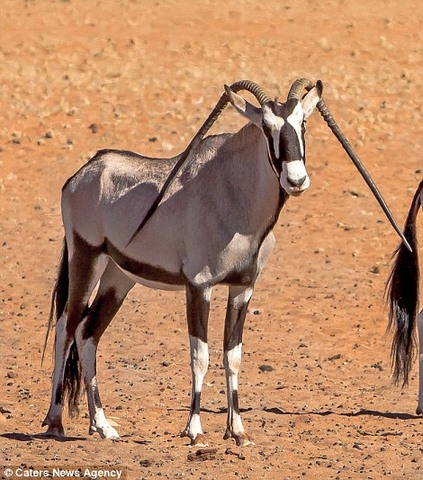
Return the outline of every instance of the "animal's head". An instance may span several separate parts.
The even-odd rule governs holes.
[[[255,83],[250,91],[255,95],[260,104],[260,108],[255,106],[226,86],[225,89],[231,103],[237,111],[262,130],[266,141],[269,158],[279,177],[281,186],[290,195],[300,195],[309,187],[310,182],[305,165],[305,133],[306,121],[321,98],[323,86],[319,80],[315,86],[308,79],[298,79],[291,87],[286,102],[272,101]]]

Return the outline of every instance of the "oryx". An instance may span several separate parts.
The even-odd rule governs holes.
[[[43,424],[48,426],[48,434],[63,435],[62,406],[67,396],[71,413],[77,409],[81,375],[87,391],[90,420],[90,433],[97,432],[104,438],[118,438],[118,433],[107,421],[101,404],[96,376],[96,353],[98,342],[131,288],[137,283],[153,288],[186,289],[186,310],[191,353],[192,383],[192,402],[184,434],[195,444],[205,443],[200,418],[200,396],[209,361],[207,329],[211,291],[216,284],[228,285],[229,291],[224,332],[224,361],[227,383],[228,414],[225,438],[233,437],[240,446],[251,441],[241,421],[238,399],[238,374],[240,370],[243,326],[256,280],[267,261],[275,242],[273,228],[288,197],[302,194],[311,184],[305,166],[305,123],[321,97],[321,87],[298,81],[293,84],[286,102],[272,101],[257,84],[246,82],[244,87],[255,95],[260,105],[255,106],[226,86],[226,98],[249,123],[236,133],[228,133],[207,137],[190,153],[190,161],[180,169],[162,202],[138,235],[128,245],[128,240],[137,228],[139,218],[144,216],[179,157],[167,159],[151,159],[129,151],[101,150],[66,182],[63,188],[61,205],[65,236],[63,254],[53,295],[52,307],[56,309],[55,357],[50,408]],[[98,292],[90,305],[89,299],[99,281]]]
[[[130,289],[137,283],[153,288],[186,289],[186,312],[190,344],[192,377],[192,399],[186,428],[181,435],[189,437],[192,445],[205,444],[200,418],[200,396],[209,361],[207,327],[212,287],[219,284],[227,285],[229,291],[224,331],[224,365],[226,374],[228,410],[225,438],[233,437],[239,446],[252,442],[242,425],[238,399],[238,377],[241,361],[243,326],[255,283],[269,257],[275,242],[273,228],[288,197],[301,195],[310,185],[305,165],[305,122],[316,106],[363,176],[395,228],[399,230],[376,187],[331,116],[322,98],[322,83],[301,79],[293,83],[285,103],[270,99],[258,85],[248,81],[238,82],[227,88],[211,115],[187,148],[180,156],[168,159],[152,159],[129,151],[101,150],[64,184],[62,195],[62,213],[65,235],[62,259],[53,293],[50,323],[56,317],[55,354],[50,408],[42,425],[48,425],[47,435],[63,435],[62,406],[67,396],[71,414],[76,411],[82,379],[86,387],[90,419],[90,433],[98,432],[102,437],[116,439],[119,435],[106,419],[100,399],[96,375],[96,353],[99,340],[118,310]],[[202,137],[228,101],[250,122],[236,133]],[[255,95],[260,106],[254,106],[235,92],[244,89]],[[98,283],[98,288],[92,303],[90,299]]]

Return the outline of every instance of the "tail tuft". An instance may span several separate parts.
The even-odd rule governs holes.
[[[420,194],[423,188],[423,182],[421,182],[415,194],[409,210],[404,229],[404,235],[412,248],[412,253],[401,243],[394,252],[394,263],[388,280],[385,294],[389,308],[389,316],[388,329],[393,332],[391,355],[393,380],[396,384],[401,383],[403,387],[408,384],[409,373],[416,355],[416,318],[418,310],[419,286],[419,274],[418,249],[416,231],[416,217],[421,205]]]
[[[79,402],[84,390],[83,388],[81,364],[79,360],[78,352],[75,341],[71,346],[67,360],[65,369],[63,391],[63,401],[67,398],[68,402],[69,415],[71,418],[79,416]]]

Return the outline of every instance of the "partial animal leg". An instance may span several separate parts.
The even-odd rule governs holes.
[[[417,321],[418,332],[419,344],[419,388],[418,405],[416,411],[417,414],[419,415],[423,414],[423,310],[418,314]]]
[[[248,305],[254,289],[250,287],[230,286],[229,291],[229,295],[225,322],[224,339],[224,365],[226,374],[228,407],[227,426],[224,440],[231,437],[235,439],[237,446],[244,446],[253,443],[251,438],[245,431],[241,420],[238,396],[238,377],[241,364],[242,350],[242,336]]]
[[[68,243],[69,251],[68,259],[69,271],[68,298],[66,307],[56,325],[55,343],[54,347],[55,351],[52,391],[50,405],[47,415],[42,424],[48,427],[46,434],[54,436],[63,436],[64,432],[62,418],[65,393],[72,394],[71,390],[75,387],[70,379],[65,377],[65,372],[70,373],[65,366],[69,361],[71,352],[76,353],[74,345],[76,327],[81,321],[88,305],[89,299],[107,263],[107,257],[99,253],[98,249],[87,244],[77,236]]]
[[[96,354],[99,341],[104,332],[116,314],[130,289],[134,286],[134,282],[118,269],[114,262],[110,261],[101,279],[97,293],[87,315],[78,327],[75,336],[84,379],[86,388],[90,419],[89,435],[98,432],[102,438],[113,439],[119,439],[119,434],[112,425],[106,419],[100,398],[96,373]]]
[[[64,436],[64,431],[62,419],[63,405],[63,379],[66,361],[68,357],[72,341],[66,334],[66,325],[68,316],[66,310],[57,322],[55,329],[55,338],[54,347],[55,351],[54,360],[54,368],[52,382],[52,392],[49,410],[41,426],[47,426],[48,428],[45,434],[49,436]]]
[[[188,285],[186,289],[187,293],[187,317],[191,356],[192,384],[192,397],[188,421],[185,429],[180,436],[188,436],[191,440],[191,445],[207,445],[200,420],[200,410],[201,394],[204,378],[207,372],[209,363],[209,356],[207,338],[207,330],[210,304],[211,288],[203,289]]]

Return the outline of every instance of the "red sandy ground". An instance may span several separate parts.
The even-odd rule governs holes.
[[[285,1],[91,0],[2,0],[0,4],[0,347],[0,452],[3,466],[66,467],[125,466],[128,478],[260,479],[414,479],[423,478],[422,419],[415,416],[417,381],[414,368],[409,388],[402,391],[390,383],[389,347],[383,293],[392,252],[399,242],[369,191],[317,113],[310,119],[308,131],[308,168],[312,184],[306,195],[289,201],[276,226],[277,247],[257,286],[247,320],[240,397],[244,420],[257,445],[242,449],[222,439],[225,426],[224,374],[221,365],[225,288],[215,289],[210,327],[211,363],[203,398],[203,422],[213,451],[196,462],[186,440],[177,436],[186,423],[190,394],[189,352],[184,316],[184,295],[134,288],[101,343],[98,365],[101,391],[107,414],[117,423],[123,441],[114,443],[89,436],[85,402],[79,419],[66,419],[67,439],[60,441],[37,439],[50,398],[51,355],[40,365],[50,299],[61,244],[60,189],[65,180],[100,148],[130,149],[153,156],[170,156],[182,150],[219,98],[223,85],[245,77],[258,82],[272,95],[284,98],[291,82],[300,75],[323,80],[325,99],[402,224],[413,192],[422,176],[421,146],[422,50],[422,14],[415,1]],[[235,131],[245,122],[229,107],[212,131]],[[272,365],[273,371],[261,372],[261,365]]]

